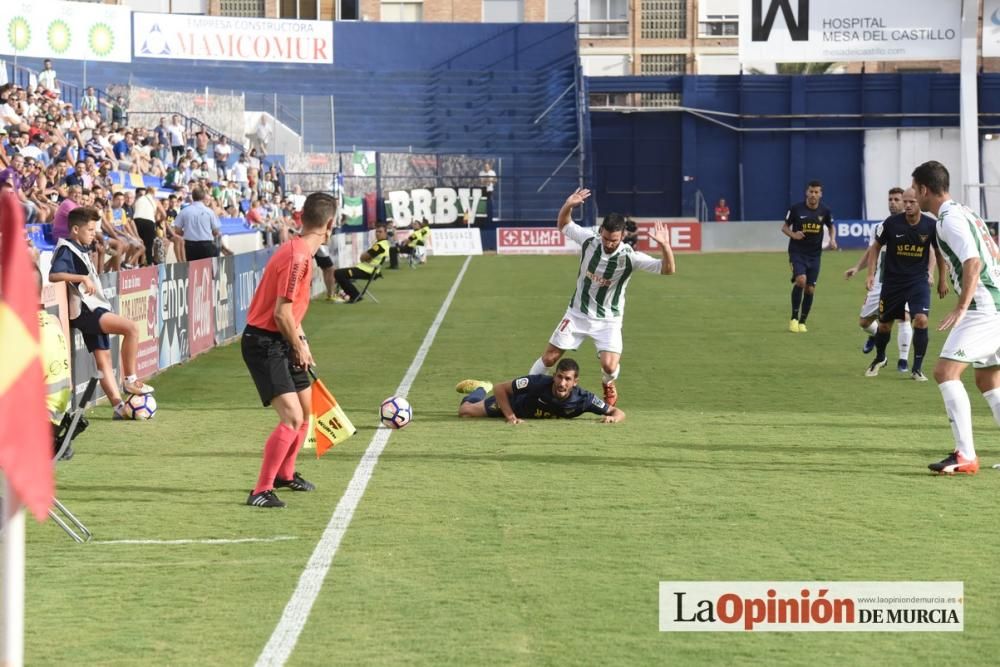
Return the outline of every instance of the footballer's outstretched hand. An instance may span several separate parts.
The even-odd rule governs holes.
[[[610,423],[618,423],[624,421],[625,417],[625,413],[621,410],[615,407],[612,407],[612,412],[606,415],[601,418],[601,423],[607,424]]]
[[[513,425],[521,424],[523,421],[522,419],[513,414],[506,418],[507,423]]]
[[[591,193],[589,189],[584,188],[580,188],[568,197],[564,205],[571,207],[575,207],[580,205],[589,198]]]
[[[663,222],[656,222],[650,237],[662,247],[670,247],[670,233],[668,228]]]

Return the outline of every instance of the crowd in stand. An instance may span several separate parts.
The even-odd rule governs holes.
[[[175,224],[180,212],[197,201],[217,218],[243,218],[247,226],[260,230],[267,244],[280,244],[299,228],[299,213],[306,198],[297,186],[286,194],[284,174],[279,165],[265,162],[266,144],[259,143],[248,152],[238,152],[225,135],[213,134],[203,126],[190,126],[178,115],[161,118],[153,129],[131,122],[124,98],[106,102],[89,87],[75,106],[61,99],[56,72],[47,60],[32,89],[8,83],[0,87],[0,192],[13,192],[20,200],[28,223],[50,223],[53,243],[68,235],[67,216],[77,206],[94,207],[101,216],[94,255],[100,272],[165,262],[171,250],[176,261],[188,260],[183,235]]]

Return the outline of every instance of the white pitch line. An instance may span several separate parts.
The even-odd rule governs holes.
[[[278,542],[298,539],[297,537],[291,536],[278,536],[267,538],[245,538],[223,539],[200,539],[152,540],[132,539],[94,541],[90,544],[99,545],[175,545],[198,544],[232,544]]]
[[[257,667],[284,665],[290,656],[307,621],[341,542],[371,478],[378,460],[392,433],[391,429],[379,428],[371,440],[331,518],[300,577],[297,586],[268,642],[256,662]],[[471,255],[465,261],[395,394],[405,396],[419,372],[458,289],[471,260]]]

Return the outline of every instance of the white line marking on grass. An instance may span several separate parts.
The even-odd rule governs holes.
[[[280,542],[299,539],[297,537],[291,536],[278,536],[267,538],[245,538],[223,539],[186,539],[162,540],[148,539],[99,540],[91,542],[91,544],[98,545],[175,545],[198,544],[230,544]]]
[[[391,429],[379,428],[371,440],[331,518],[299,579],[297,586],[268,642],[256,662],[257,667],[285,664],[294,649],[320,591],[335,555],[372,476],[378,460],[392,433]],[[396,395],[406,395],[420,370],[471,261],[471,255],[465,261],[414,358],[395,392]]]

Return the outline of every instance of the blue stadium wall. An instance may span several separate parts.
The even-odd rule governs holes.
[[[947,74],[873,74],[824,76],[727,76],[605,77],[586,79],[589,93],[679,92],[682,107],[739,114],[862,114],[857,118],[742,120],[732,117],[713,117],[749,131],[740,132],[687,112],[591,112],[595,191],[602,213],[613,210],[639,216],[696,216],[695,194],[700,189],[711,207],[720,197],[726,199],[734,215],[749,220],[780,220],[790,202],[802,200],[806,181],[819,178],[824,184],[824,200],[840,219],[864,218],[864,129],[829,131],[802,131],[806,128],[856,128],[958,126],[959,76]],[[979,106],[984,115],[979,125],[1000,125],[1000,74],[982,74],[979,78]],[[954,114],[946,117],[887,118],[875,114]]]

